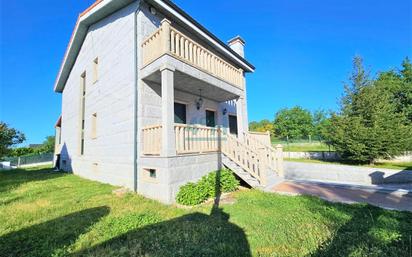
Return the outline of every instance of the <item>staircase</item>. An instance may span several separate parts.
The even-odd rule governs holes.
[[[282,147],[277,145],[276,149],[260,140],[248,133],[244,133],[243,141],[234,136],[229,134],[228,134],[225,141],[222,145],[222,161],[223,165],[230,169],[250,186],[254,188],[258,188],[264,190],[270,190],[275,185],[283,181],[283,166]]]

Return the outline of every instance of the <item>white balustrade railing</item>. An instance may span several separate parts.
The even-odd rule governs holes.
[[[146,66],[158,58],[165,54],[169,54],[180,60],[217,77],[238,87],[243,89],[243,83],[244,79],[243,74],[243,70],[235,67],[211,51],[207,49],[197,42],[171,26],[169,20],[163,20],[160,28],[156,30],[153,34],[143,41],[142,46],[143,62],[143,66]]]
[[[255,151],[259,153],[259,157],[269,169],[274,170],[278,173],[278,175],[283,177],[283,149],[282,145],[277,145],[274,149],[268,141],[270,142],[270,138],[266,140],[263,135],[257,136],[256,133],[244,133],[244,141],[246,145]],[[268,138],[270,136],[267,134]]]
[[[244,133],[244,140],[239,140],[236,136],[224,133],[222,129],[198,125],[174,124],[176,150],[176,154],[187,154],[213,152],[221,152],[257,179],[264,186],[267,181],[267,174],[268,170],[275,170],[279,176],[283,176],[283,165],[282,146],[278,144],[275,148],[264,143],[260,140],[248,133]],[[143,155],[160,155],[162,144],[162,125],[157,125],[142,128],[143,148]]]
[[[267,170],[264,164],[260,158],[260,154],[253,149],[242,142],[236,137],[232,135],[228,134],[222,148],[222,152],[229,158],[249,173],[258,180],[261,185],[265,185],[267,181]]]
[[[162,139],[161,141],[162,133],[162,126],[160,125],[155,125],[153,126],[149,126],[142,129],[143,154],[146,155],[160,155],[161,147]]]
[[[176,150],[177,154],[192,153],[199,153],[217,151],[219,150],[221,142],[219,140],[221,139],[220,134],[220,129],[202,126],[195,125],[175,124]]]

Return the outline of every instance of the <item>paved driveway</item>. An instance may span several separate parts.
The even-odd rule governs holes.
[[[273,187],[272,191],[281,193],[292,194],[314,195],[326,200],[334,202],[352,203],[359,202],[367,203],[384,208],[391,209],[412,211],[412,190],[409,191],[405,190],[395,190],[389,187],[385,190],[371,187],[341,186],[331,184],[308,182],[285,181]]]

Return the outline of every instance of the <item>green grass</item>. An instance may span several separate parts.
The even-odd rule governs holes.
[[[378,162],[372,165],[356,165],[348,163],[336,161],[332,161],[318,160],[313,159],[293,158],[285,158],[285,161],[290,161],[308,163],[332,164],[346,165],[357,166],[369,167],[378,168],[382,168],[393,169],[400,170],[398,169],[405,170],[412,170],[412,162]]]
[[[222,204],[218,207],[208,204],[189,209],[182,209],[161,204],[132,193],[119,197],[112,194],[113,186],[90,181],[70,174],[57,173],[47,169],[0,171],[0,256],[161,256],[394,256],[411,256],[412,246],[412,213],[385,210],[364,204],[350,205],[329,203],[314,197],[296,197],[265,193],[253,190],[244,190],[233,193],[232,197],[237,201],[233,204]]]
[[[321,142],[310,142],[312,143],[307,142],[303,142],[287,143],[283,141],[280,141],[272,140],[272,145],[281,144],[283,145],[283,150],[289,152],[313,152],[330,151],[334,151],[332,146],[329,149],[329,146]]]

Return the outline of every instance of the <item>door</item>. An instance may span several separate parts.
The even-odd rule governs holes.
[[[237,118],[237,116],[233,115],[229,115],[229,132],[232,134],[238,135]]]
[[[215,119],[215,112],[210,110],[206,110],[206,126],[211,127],[215,127],[216,124]]]
[[[185,104],[177,103],[175,101],[174,106],[174,122],[177,123],[182,124],[186,124],[186,106]]]

